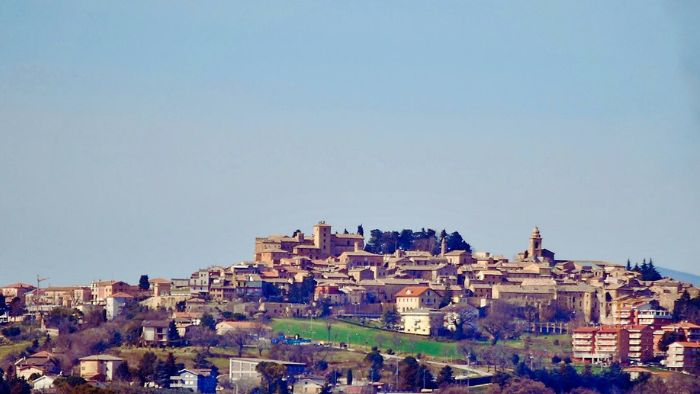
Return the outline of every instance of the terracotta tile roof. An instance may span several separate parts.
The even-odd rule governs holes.
[[[33,286],[25,283],[17,282],[19,283],[15,283],[4,286],[3,288],[14,288],[18,289],[23,288],[36,288]]]
[[[135,298],[131,295],[123,292],[119,292],[111,295],[111,298]]]
[[[688,322],[681,322],[677,323],[663,326],[662,329],[667,329],[665,328],[674,329],[680,328],[687,329],[700,329],[700,325]]]
[[[407,286],[400,290],[396,295],[396,297],[414,297],[422,295],[422,294],[431,289],[427,286]]]

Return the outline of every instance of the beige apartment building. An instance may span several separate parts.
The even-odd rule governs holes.
[[[666,362],[666,367],[673,370],[685,371],[693,373],[696,373],[700,371],[700,342],[676,342],[668,346]]]
[[[401,313],[412,310],[425,308],[428,309],[437,309],[440,303],[441,295],[436,292],[427,286],[408,286],[399,291],[396,295],[396,310]]]
[[[419,308],[406,311],[400,313],[402,324],[402,332],[413,334],[429,336],[436,336],[444,325],[445,313],[434,309]]]

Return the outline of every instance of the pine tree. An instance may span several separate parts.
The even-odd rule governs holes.
[[[150,288],[150,284],[148,275],[141,275],[139,281],[139,288],[144,291],[149,289]]]
[[[626,269],[627,271],[631,271],[632,270],[631,263],[629,259],[627,259],[626,265]]]
[[[171,320],[169,324],[167,334],[168,342],[170,342],[172,346],[173,345],[180,340],[180,336],[174,321],[175,320]]]

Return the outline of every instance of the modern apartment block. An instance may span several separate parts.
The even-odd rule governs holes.
[[[628,363],[630,359],[630,333],[627,328],[611,326],[604,326],[600,327],[582,327],[575,330],[572,335],[573,353],[573,358],[579,361],[594,363],[609,363],[616,362],[624,364]],[[635,358],[638,353],[640,358],[642,353],[641,349],[642,345],[648,343],[648,339],[636,338],[637,334],[636,328],[634,341],[635,345]],[[642,333],[652,334],[649,330],[641,330]]]
[[[700,342],[675,342],[668,347],[666,362],[666,367],[670,369],[690,372],[694,373],[700,371]]]

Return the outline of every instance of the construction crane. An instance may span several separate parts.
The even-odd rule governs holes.
[[[51,279],[47,277],[43,278],[38,275],[38,273],[36,277],[37,283],[37,287],[35,291],[34,301],[35,305],[39,305],[41,299],[40,296],[40,286],[41,282]]]
[[[40,283],[49,279],[51,279],[47,277],[45,278],[41,278],[40,275],[37,274],[37,291],[40,287]]]

